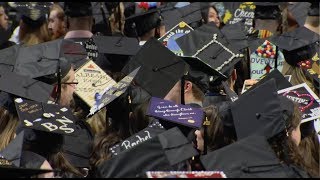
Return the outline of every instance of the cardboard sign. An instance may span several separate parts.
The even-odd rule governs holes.
[[[262,45],[257,48],[255,52],[253,52],[250,56],[250,78],[253,79],[259,79],[267,73],[268,73],[274,70],[275,66],[275,58],[277,57],[277,69],[281,72],[282,72],[283,64],[285,60],[282,52],[278,50],[277,52],[279,56],[276,56],[276,46],[266,39],[265,41]]]
[[[188,105],[176,104],[174,102],[154,97],[152,97],[150,101],[150,103],[149,107],[147,111],[147,115],[150,116],[161,119],[165,120],[184,125],[189,127],[198,128],[202,127],[204,115],[204,112],[199,108],[194,108]]]
[[[170,50],[175,54],[179,56],[183,56],[183,52],[182,51],[178,45],[175,40],[193,31],[193,28],[188,25],[188,24],[182,21],[183,22],[181,22],[175,26],[164,35],[161,38],[157,39],[161,42]]]
[[[78,82],[75,93],[90,107],[94,107],[97,97],[98,99],[97,94],[98,93],[102,92],[105,88],[110,87],[116,84],[116,82],[109,76],[96,64],[91,60],[90,60],[86,63],[76,71],[75,76],[75,77]]]
[[[288,98],[299,104],[299,108],[302,114],[302,119],[301,123],[320,118],[320,109],[319,98],[310,88],[306,83],[305,83],[284,89],[278,91],[278,95],[279,94]]]
[[[148,171],[146,172],[147,178],[227,178],[224,172],[222,171]]]
[[[72,111],[65,107],[60,106],[55,104],[48,104],[19,98],[14,99],[19,119],[20,119],[25,127],[48,132],[61,134],[68,135],[74,135],[75,137],[76,126],[74,123],[74,117]]]
[[[132,136],[121,142],[115,145],[109,149],[111,153],[112,156],[115,156],[124,151],[132,148],[139,144],[152,138],[156,136],[161,133],[162,133],[166,131],[161,124],[157,121],[154,122],[144,129],[140,131]]]
[[[112,87],[108,86],[103,90],[99,92],[96,92],[96,96],[95,94],[96,99],[95,104],[91,107],[90,112],[87,117],[89,117],[93,115],[104,107],[118,97],[124,93],[127,89],[131,83],[138,72],[140,68],[140,67],[136,69],[117,83],[111,86]]]

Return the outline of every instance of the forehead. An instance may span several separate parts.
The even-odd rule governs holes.
[[[57,18],[58,12],[57,10],[52,10],[50,13],[49,18]]]
[[[216,10],[212,7],[209,7],[209,13],[213,13],[217,14]]]

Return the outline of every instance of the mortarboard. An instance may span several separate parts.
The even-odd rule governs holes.
[[[128,150],[123,152],[112,158],[104,162],[97,167],[100,176],[105,178],[110,177],[136,177],[143,176],[146,171],[159,170],[178,170],[173,166],[188,159],[198,154],[191,143],[189,143],[185,136],[181,132],[178,128],[175,127],[160,134],[155,137],[148,140]]]
[[[11,166],[5,165],[6,166],[0,165],[0,173],[2,178],[29,178],[33,176],[39,175],[45,173],[51,172],[54,170],[39,169],[23,168]]]
[[[190,3],[189,5],[179,8],[172,8],[174,7],[168,8],[163,7],[161,11],[161,15],[163,18],[163,22],[166,28],[166,32],[167,31],[171,29],[180,22],[183,21],[190,25],[190,24],[200,22],[202,18],[200,10],[201,9],[200,4],[200,2],[193,2],[195,3]]]
[[[267,76],[262,77],[262,79],[260,79],[258,83],[254,84],[251,88],[247,90],[248,92],[252,90],[256,87],[257,87],[262,84],[273,78],[275,80],[277,89],[278,90],[284,89],[292,86],[292,85],[282,74],[278,69],[276,69],[274,70],[266,75]]]
[[[293,4],[289,4],[288,9],[292,14],[292,15],[295,19],[299,25],[299,26],[303,27],[305,23],[306,19],[308,15],[308,10],[310,6],[310,3],[306,2],[294,2]]]
[[[78,2],[64,2],[64,9],[65,15],[73,18],[87,16],[92,16],[92,6],[91,2],[80,1]]]
[[[0,73],[0,90],[14,95],[17,96],[36,101],[41,102],[48,102],[48,101],[53,89],[53,86],[34,79],[32,79],[26,76],[20,75],[16,73],[8,71],[10,72]]]
[[[20,98],[16,98],[14,101],[16,106],[17,113],[23,127],[36,130],[52,133],[56,133],[58,134],[76,136],[78,132],[75,123],[74,117],[72,113],[68,108],[59,106],[55,104],[50,104],[33,101],[28,100]]]
[[[172,52],[164,46],[157,40],[153,38],[145,43],[140,49],[138,53],[126,64],[122,71],[125,73],[129,72],[140,66],[141,66],[140,70],[136,77],[136,81],[138,85],[146,90],[150,95],[155,97],[164,98],[171,89],[180,79],[186,72],[187,68],[187,64]]]
[[[49,2],[25,2],[20,2],[17,6],[16,8],[19,13],[21,14],[21,18],[23,22],[33,27],[39,27],[46,21],[48,13],[49,13],[49,7],[53,4]]]
[[[309,3],[311,3],[311,4],[310,8],[308,12],[308,16],[319,16],[319,2],[313,1]]]
[[[288,168],[282,164],[269,144],[267,140],[264,136],[250,136],[222,148],[209,153],[207,155],[200,157],[202,163],[206,170],[206,171],[215,170],[223,171],[228,178],[249,178],[257,177],[255,178],[264,177],[262,178],[269,177],[269,178],[276,177],[288,177]]]
[[[132,38],[121,36],[122,37],[110,36],[92,36],[93,40],[97,46],[99,54],[100,53],[109,54],[124,55],[131,56],[136,55],[140,48],[138,40],[136,38]]]
[[[24,132],[20,132],[5,148],[1,151],[0,150],[0,154],[3,158],[7,160],[12,164],[17,167],[20,167],[20,163],[23,146],[23,144]]]
[[[233,68],[235,64],[241,60],[240,57],[243,57],[243,54],[238,53],[227,41],[227,40],[222,33],[216,26],[212,21],[210,23],[203,25],[192,32],[184,36],[177,39],[176,41],[179,46],[182,49],[184,57],[185,56],[197,57],[207,64],[213,69],[223,75],[220,75],[220,79],[226,80],[230,75]],[[215,81],[214,79],[210,81]]]
[[[281,18],[281,11],[279,6],[286,2],[277,2],[279,3],[273,2],[254,2],[255,6],[256,6],[254,12],[254,19],[277,19]]]
[[[137,36],[138,37],[142,36],[143,35],[152,29],[157,27],[160,26],[161,20],[160,14],[158,8],[154,9],[151,9],[141,13],[135,14],[125,19],[126,23],[132,24],[132,29],[136,30]]]
[[[277,89],[276,84],[274,79],[270,79],[270,80],[264,83],[250,91],[239,96],[238,100],[234,102],[231,106],[232,115],[237,135],[238,140],[242,139],[253,134],[257,134],[265,136],[269,138],[279,133],[286,128],[286,124],[283,118],[283,112],[281,108],[281,101],[277,93]]]
[[[239,22],[238,23],[232,24],[227,24],[222,27],[221,31],[222,33],[230,44],[231,44],[239,51],[249,46],[246,33],[247,34],[244,23]]]
[[[0,66],[1,72],[5,72],[8,71],[12,72],[14,70],[14,66],[16,61],[16,57],[18,53],[18,51],[20,47],[20,45],[13,45],[13,46],[0,50]]]

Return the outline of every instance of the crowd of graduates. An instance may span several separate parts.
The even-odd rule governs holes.
[[[189,177],[268,177],[305,178],[320,177],[319,150],[320,134],[319,79],[320,75],[319,42],[320,29],[319,2],[0,2],[0,177],[68,178]]]

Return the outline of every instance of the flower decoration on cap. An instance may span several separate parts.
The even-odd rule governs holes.
[[[138,3],[138,7],[145,10],[146,11],[152,8],[155,8],[157,6],[157,2],[136,2]]]
[[[275,49],[274,45],[271,44],[270,41],[266,40],[262,45],[263,46],[258,47],[258,49],[254,52],[259,56],[265,58],[275,58]]]

